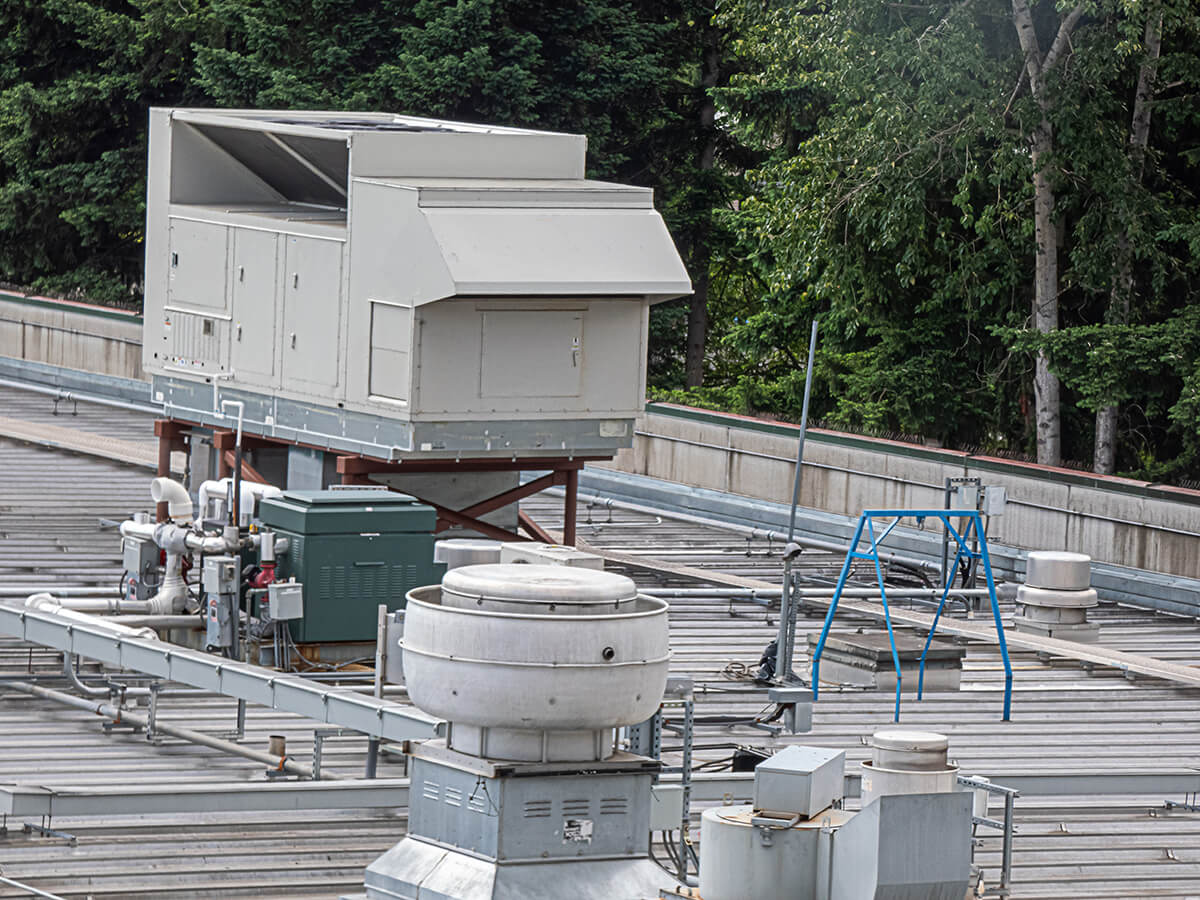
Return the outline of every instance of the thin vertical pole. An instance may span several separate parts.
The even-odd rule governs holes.
[[[694,735],[694,703],[690,694],[683,700],[683,747],[681,777],[682,801],[681,826],[679,848],[680,861],[679,874],[680,881],[685,883],[688,875],[690,812],[692,773],[692,754]]]
[[[1003,717],[1004,721],[1010,721],[1011,699],[1013,674],[997,597],[986,539],[982,535],[979,519],[980,514],[977,510],[973,516],[976,526],[976,531],[979,536],[979,551],[988,589],[999,646],[1005,671],[1005,687]]]
[[[377,608],[377,640],[373,692],[375,697],[381,698],[383,694],[384,673],[387,664],[388,650],[387,637],[389,608],[384,604],[379,604]],[[376,777],[378,756],[380,743],[379,738],[369,738],[364,772],[365,778],[372,779]]]
[[[825,642],[832,623],[841,594],[849,575],[850,569],[860,541],[864,525],[868,518],[865,513],[860,518],[850,545],[829,606],[823,627],[816,646],[812,655],[812,664],[811,685],[814,701],[818,699],[819,691],[819,664]]]
[[[864,512],[864,518],[867,518],[867,524],[871,545],[870,555],[873,560],[880,592],[881,600],[885,615],[885,620],[896,677],[896,693],[894,715],[894,722],[900,722],[900,708],[902,684],[902,677],[897,649],[895,644],[893,628],[890,617],[890,610],[886,595],[886,590],[879,557],[878,542],[875,536],[871,519]]]
[[[795,465],[792,501],[790,513],[787,540],[790,544],[794,537],[796,513],[800,495],[801,477],[812,381],[814,368],[818,326],[818,320],[814,318],[812,322],[804,393],[803,397],[796,466]]]

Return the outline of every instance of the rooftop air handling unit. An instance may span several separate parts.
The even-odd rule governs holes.
[[[178,109],[153,109],[151,113],[147,212],[144,365],[169,419],[197,425],[228,426],[219,404],[242,401],[247,434],[383,460],[609,456],[632,441],[632,422],[643,406],[649,305],[692,292],[687,273],[647,189],[586,180],[584,136],[367,113]]]

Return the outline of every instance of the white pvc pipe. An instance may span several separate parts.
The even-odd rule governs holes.
[[[65,607],[59,600],[50,594],[43,593],[29,596],[24,603],[25,607],[50,613],[91,626],[96,626],[129,636],[158,641],[158,634],[151,628],[134,628],[109,621],[101,617]]]
[[[252,517],[255,502],[264,498],[279,495],[282,491],[273,485],[243,480],[241,486],[240,515],[243,521],[239,524],[248,525]],[[227,502],[231,489],[233,478],[228,477],[218,480],[208,480],[202,483],[198,491],[199,518],[202,519],[209,516],[211,503],[215,498]]]
[[[167,477],[156,477],[151,482],[151,497],[156,504],[164,501],[168,503],[168,514],[172,520],[191,523],[193,515],[193,503],[187,491],[181,484]]]
[[[55,596],[56,602],[61,608],[91,614],[120,614],[145,615],[151,611],[149,601],[131,601],[119,598],[82,598],[60,597]]]

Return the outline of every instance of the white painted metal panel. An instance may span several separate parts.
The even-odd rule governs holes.
[[[169,264],[168,305],[178,308],[204,310],[223,313],[227,311],[227,285],[228,227],[221,225],[172,217],[169,228]]]
[[[231,362],[233,371],[239,378],[250,382],[271,384],[276,370],[276,306],[278,235],[270,232],[241,228],[233,230],[233,254],[232,277],[233,313]]]
[[[290,235],[286,239],[284,285],[282,373],[285,383],[307,391],[326,394],[340,382],[340,342],[342,242]]]
[[[371,334],[369,368],[369,392],[373,396],[402,401],[408,401],[410,385],[412,322],[412,309],[380,302],[371,302]]]
[[[557,397],[577,397],[580,393],[584,362],[583,335],[583,311],[540,309],[488,309],[482,313],[482,351],[479,392],[481,398],[506,397],[516,398]]]
[[[350,136],[350,171],[352,177],[439,177],[583,178],[585,173],[586,137],[556,133],[493,129],[468,132],[456,128],[437,132],[384,132],[358,131]]]
[[[562,417],[632,418],[645,403],[642,361],[645,301],[638,299],[511,299],[501,301],[451,300],[419,307],[411,414],[415,418],[466,420],[517,416],[527,419]]]

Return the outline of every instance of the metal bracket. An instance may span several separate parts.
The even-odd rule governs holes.
[[[1200,812],[1200,794],[1193,792],[1184,795],[1184,799],[1182,802],[1169,800],[1165,801],[1164,808],[1169,810],[1178,809],[1189,812]]]
[[[37,834],[43,837],[51,837],[66,840],[71,847],[76,846],[78,842],[77,836],[70,833],[53,829],[49,827],[47,818],[43,818],[42,824],[36,824],[28,822],[23,824],[23,833],[28,835]]]

